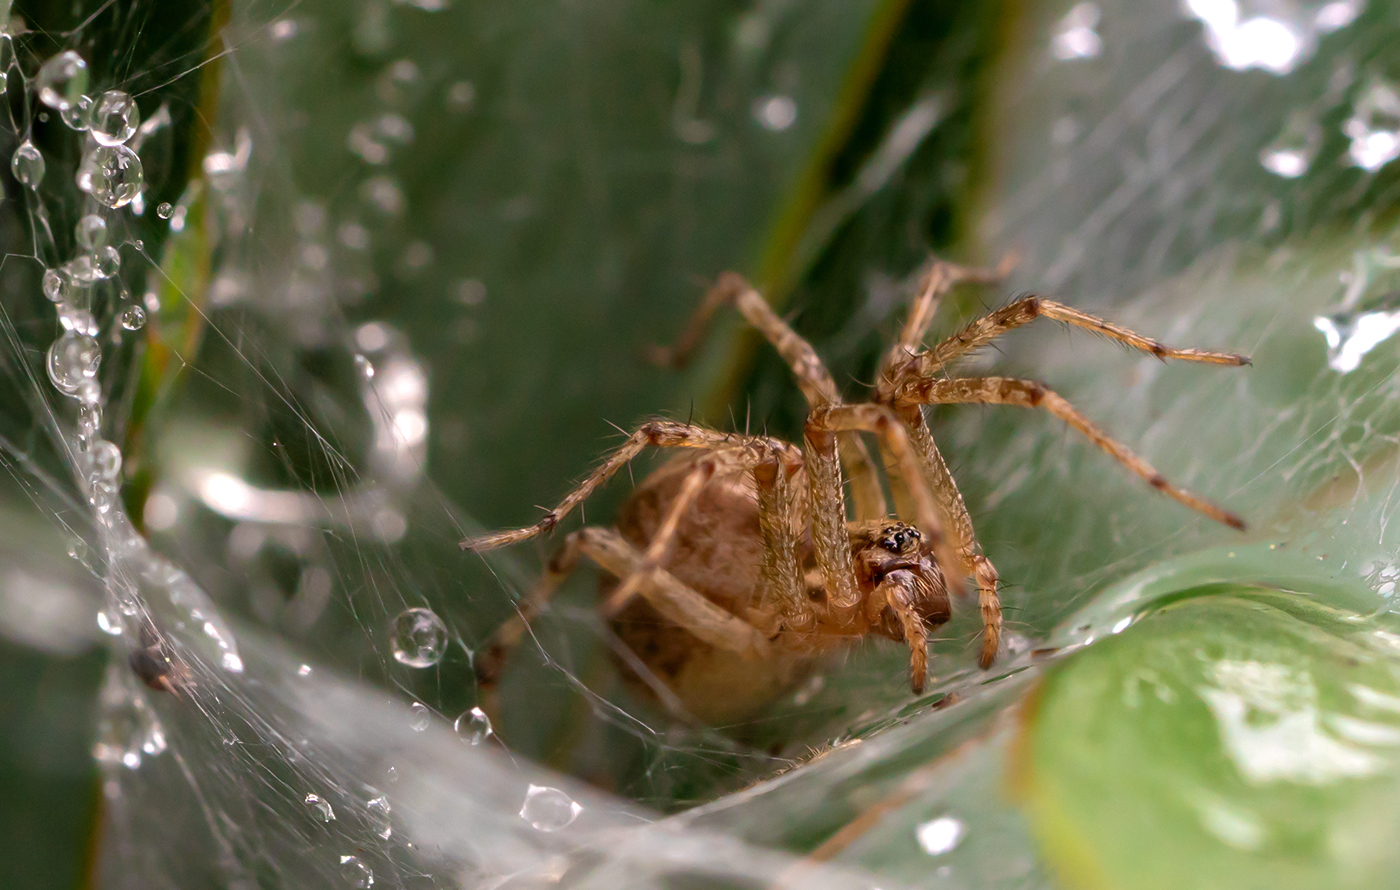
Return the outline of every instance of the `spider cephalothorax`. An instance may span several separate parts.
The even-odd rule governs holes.
[[[817,655],[855,639],[878,634],[910,647],[910,688],[919,693],[925,686],[928,632],[949,620],[951,593],[960,593],[969,578],[976,584],[984,629],[979,664],[986,669],[997,656],[1002,630],[997,574],[973,534],[971,517],[925,421],[923,405],[973,403],[1040,408],[1059,418],[1157,490],[1196,511],[1235,528],[1244,528],[1240,518],[1171,483],[1141,458],[1107,436],[1063,398],[1039,382],[998,377],[964,378],[949,374],[949,365],[1010,330],[1043,316],[1091,331],[1160,358],[1230,365],[1249,364],[1242,356],[1171,347],[1039,296],[1026,296],[984,316],[930,349],[923,342],[941,294],[960,281],[989,281],[1001,274],[934,263],[898,339],[888,351],[869,402],[846,404],[821,360],[738,275],[723,275],[674,349],[654,351],[654,359],[678,364],[688,357],[716,308],[731,304],[772,343],[792,369],[810,407],[801,447],[765,436],[724,433],[687,423],[654,420],[641,427],[556,508],[533,526],[467,540],[463,548],[484,551],[549,532],[589,495],[647,447],[690,449],[643,479],[619,515],[616,529],[586,527],[568,535],[538,586],[476,664],[488,700],[506,656],[564,578],[585,555],[617,580],[604,582],[601,608],[628,651],[619,654],[630,675],[673,706],[713,724],[744,717],[793,684]],[[860,434],[872,434],[886,468],[884,481]],[[886,488],[894,496],[894,516],[886,502]]]

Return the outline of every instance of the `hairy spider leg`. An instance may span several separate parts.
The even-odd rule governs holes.
[[[1164,360],[1169,359],[1235,366],[1250,365],[1250,360],[1242,355],[1201,350],[1173,348],[1115,324],[1037,295],[1029,295],[976,319],[961,330],[928,350],[913,356],[900,366],[891,367],[880,381],[881,391],[899,398],[895,392],[901,384],[926,378],[968,352],[986,345],[1008,332],[1042,317],[1058,321],[1096,333],[1128,347],[1150,354]]]
[[[925,339],[943,295],[959,284],[992,284],[1002,279],[1010,272],[1016,261],[1014,254],[1008,254],[995,269],[961,266],[938,260],[933,261],[921,281],[919,293],[911,306],[900,335],[888,351],[882,365],[881,378],[900,363],[923,349]]]
[[[716,310],[725,306],[734,306],[751,326],[764,336],[789,366],[811,409],[841,404],[842,400],[834,379],[811,345],[780,318],[760,293],[737,273],[724,273],[708,292],[673,348],[652,347],[648,354],[655,363],[673,367],[684,367],[700,343]],[[840,459],[850,480],[854,513],[857,519],[883,518],[888,513],[879,477],[868,450],[857,434],[838,436]]]
[[[755,471],[762,466],[770,465],[785,478],[802,466],[796,450],[784,444],[784,451],[776,452],[755,441],[743,446],[717,450],[698,461],[685,478],[643,554],[643,561],[637,571],[622,577],[622,582],[601,607],[605,617],[615,617],[654,573],[664,566],[684,515],[696,502],[705,484],[719,472],[726,470]],[[796,542],[776,540],[781,524],[765,517],[765,511],[773,511],[781,516],[789,515],[784,497],[768,502],[760,498],[760,517],[768,543],[791,550],[796,560]],[[781,574],[775,578],[780,584],[787,575]]]
[[[810,413],[807,423],[809,430],[870,432],[877,436],[882,452],[888,456],[887,462],[897,469],[907,488],[914,508],[915,524],[927,534],[950,588],[957,590],[968,573],[965,561],[944,530],[946,522],[905,428],[892,410],[886,406],[870,403],[816,409]],[[854,603],[840,604],[849,607]]]
[[[868,612],[872,619],[879,614],[876,610],[888,605],[893,609],[903,628],[906,644],[910,650],[910,669],[911,691],[916,695],[923,694],[927,676],[927,656],[928,636],[927,629],[919,616],[907,602],[914,592],[910,577],[905,573],[895,572],[886,577],[877,587],[868,601]]]
[[[923,475],[945,515],[950,517],[947,527],[963,563],[968,567],[978,589],[979,607],[984,628],[984,642],[978,665],[985,669],[993,663],[999,649],[1002,625],[1002,616],[998,594],[999,576],[994,566],[984,555],[975,535],[969,511],[951,473],[936,444],[919,404],[904,404],[894,408],[906,430],[923,470]]]
[[[885,354],[877,380],[877,403],[881,384],[892,376],[898,367],[920,352],[943,296],[958,284],[989,284],[1004,278],[1016,262],[1015,254],[1008,254],[995,270],[961,266],[938,260],[933,261],[922,278],[918,294],[911,306],[900,335]],[[945,525],[954,527],[958,550],[966,564],[970,565],[970,525],[962,499],[934,448],[929,459],[929,448],[920,444],[919,449],[924,467],[923,475],[931,486],[942,512]],[[897,514],[908,522],[915,518],[917,508],[899,467],[887,461],[885,468]],[[961,523],[969,526],[965,534],[957,534],[956,529]],[[925,437],[930,445],[932,437]],[[910,426],[911,435],[916,431]]]
[[[1216,521],[1238,530],[1245,530],[1245,523],[1240,517],[1187,490],[1172,484],[1145,460],[1106,434],[1062,397],[1041,383],[1013,378],[987,377],[926,380],[907,389],[908,396],[927,404],[952,404],[963,403],[1009,405],[1044,409],[1070,426],[1129,470],[1172,499]]]
[[[795,461],[802,460],[798,450],[790,444],[769,437],[717,432],[696,425],[671,421],[652,421],[644,424],[604,460],[602,464],[538,522],[531,526],[469,538],[461,542],[461,549],[482,552],[505,546],[549,532],[575,508],[647,447],[671,447],[709,449],[724,449],[746,444],[752,444]]]

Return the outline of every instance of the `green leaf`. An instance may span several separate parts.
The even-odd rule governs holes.
[[[1400,764],[1400,640],[1387,626],[1326,605],[1303,594],[1222,583],[1185,592],[1182,599],[1140,617],[1127,629],[1076,654],[1047,673],[1028,710],[1017,771],[1019,791],[1044,854],[1069,887],[1142,890],[1174,888],[1366,888],[1387,885],[1400,865],[1400,853],[1390,840],[1400,825],[1396,766]]]

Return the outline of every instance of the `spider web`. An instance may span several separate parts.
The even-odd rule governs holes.
[[[1003,579],[1010,637],[1003,670],[988,678],[971,669],[976,610],[962,607],[933,649],[933,693],[910,703],[898,647],[864,646],[820,670],[759,721],[714,730],[688,726],[622,688],[608,653],[624,657],[581,577],[534,628],[506,675],[502,727],[479,712],[471,658],[539,569],[532,551],[463,559],[455,542],[478,529],[528,522],[531,501],[551,502],[610,440],[605,418],[626,422],[695,398],[694,380],[715,379],[720,350],[688,380],[597,357],[675,331],[708,277],[760,240],[766,214],[801,186],[795,170],[822,132],[857,44],[811,50],[880,23],[880,5],[762,3],[722,21],[700,11],[487,15],[440,2],[365,3],[195,5],[154,48],[132,41],[114,65],[93,54],[107,28],[146,34],[152,8],[94,8],[70,30],[36,33],[13,14],[0,56],[10,84],[4,293],[6,514],[14,528],[3,598],[6,634],[53,653],[108,648],[93,750],[102,781],[97,884],[111,887],[750,886],[800,874],[805,886],[1042,886],[1045,880],[1021,819],[996,793],[1011,709],[1033,675],[1028,650],[1094,597],[1169,557],[1205,553],[1218,574],[1352,577],[1390,601],[1398,575],[1390,526],[1400,417],[1393,374],[1400,250],[1380,209],[1394,201],[1400,140],[1400,72],[1385,69],[1386,9],[1379,3],[1232,4],[1233,20],[1209,4],[1048,4],[1016,25],[987,106],[993,141],[973,216],[985,259],[1014,248],[1022,259],[1006,289],[1037,289],[1171,343],[1252,353],[1249,370],[1164,366],[1073,333],[1029,328],[963,368],[1044,379],[1171,477],[1245,514],[1257,530],[1243,541],[1156,497],[1047,419],[990,407],[937,411],[931,419]],[[953,96],[919,96],[798,240],[808,260],[840,246],[914,181],[914,159]],[[914,266],[866,264],[859,311],[818,348],[861,379],[858,344],[889,330]],[[797,859],[892,793],[906,802],[833,863],[794,872]],[[152,687],[130,668],[133,652],[176,665]],[[40,94],[47,85],[61,103],[89,95],[100,113],[71,118]],[[787,383],[754,389],[758,416],[782,425],[764,393],[791,400]],[[999,298],[984,292],[947,307],[946,326]],[[126,135],[113,89],[133,93],[141,118]],[[53,61],[65,49],[87,58],[87,86]],[[622,481],[591,507],[596,522],[626,493]],[[647,28],[669,35],[664,46],[637,47]],[[952,691],[969,701],[943,712],[931,706]],[[652,124],[639,138],[615,106]]]

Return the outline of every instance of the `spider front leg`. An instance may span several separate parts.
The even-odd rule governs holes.
[[[882,364],[880,379],[888,377],[900,363],[920,351],[943,295],[959,284],[989,284],[1000,280],[1010,273],[1016,262],[1015,254],[1008,254],[995,269],[960,266],[940,260],[934,260],[921,280],[919,293],[911,306],[899,338],[891,347]]]
[[[790,368],[811,410],[841,404],[842,400],[834,379],[811,345],[778,316],[761,294],[736,273],[725,273],[708,292],[685,330],[672,348],[652,347],[647,356],[654,362],[663,366],[684,367],[701,341],[715,311],[731,304],[774,347]],[[887,509],[878,474],[865,446],[858,436],[848,434],[837,437],[840,460],[850,478],[852,496],[856,518],[871,519],[886,516]]]
[[[1245,529],[1245,522],[1238,516],[1185,489],[1171,483],[1145,460],[1107,435],[1061,396],[1038,382],[1010,378],[989,377],[985,378],[924,379],[905,389],[906,397],[928,404],[952,404],[961,403],[1010,405],[1043,409],[1065,422],[1155,489],[1184,505],[1216,521],[1241,531]]]
[[[668,421],[652,421],[644,424],[634,433],[556,507],[537,523],[523,528],[469,538],[460,543],[462,550],[485,552],[547,533],[589,496],[645,449],[649,447],[713,449],[731,448],[746,443],[752,443],[770,451],[789,455],[792,460],[801,460],[793,446],[778,440],[765,437],[722,433],[691,424]]]
[[[906,429],[892,410],[886,406],[871,403],[856,405],[834,406],[812,411],[807,420],[808,431],[862,431],[877,434],[883,451],[888,454],[909,492],[918,526],[926,534],[951,587],[956,590],[968,573],[965,561],[946,533],[946,519],[926,478]]]
[[[1235,366],[1250,365],[1249,358],[1237,354],[1171,347],[1115,324],[1037,295],[1031,295],[1014,301],[975,320],[962,330],[926,351],[913,356],[903,367],[891,366],[881,380],[882,393],[888,398],[903,383],[928,377],[963,355],[988,344],[1012,330],[1043,317],[1093,332],[1126,346],[1152,355],[1163,360],[1169,359]]]

